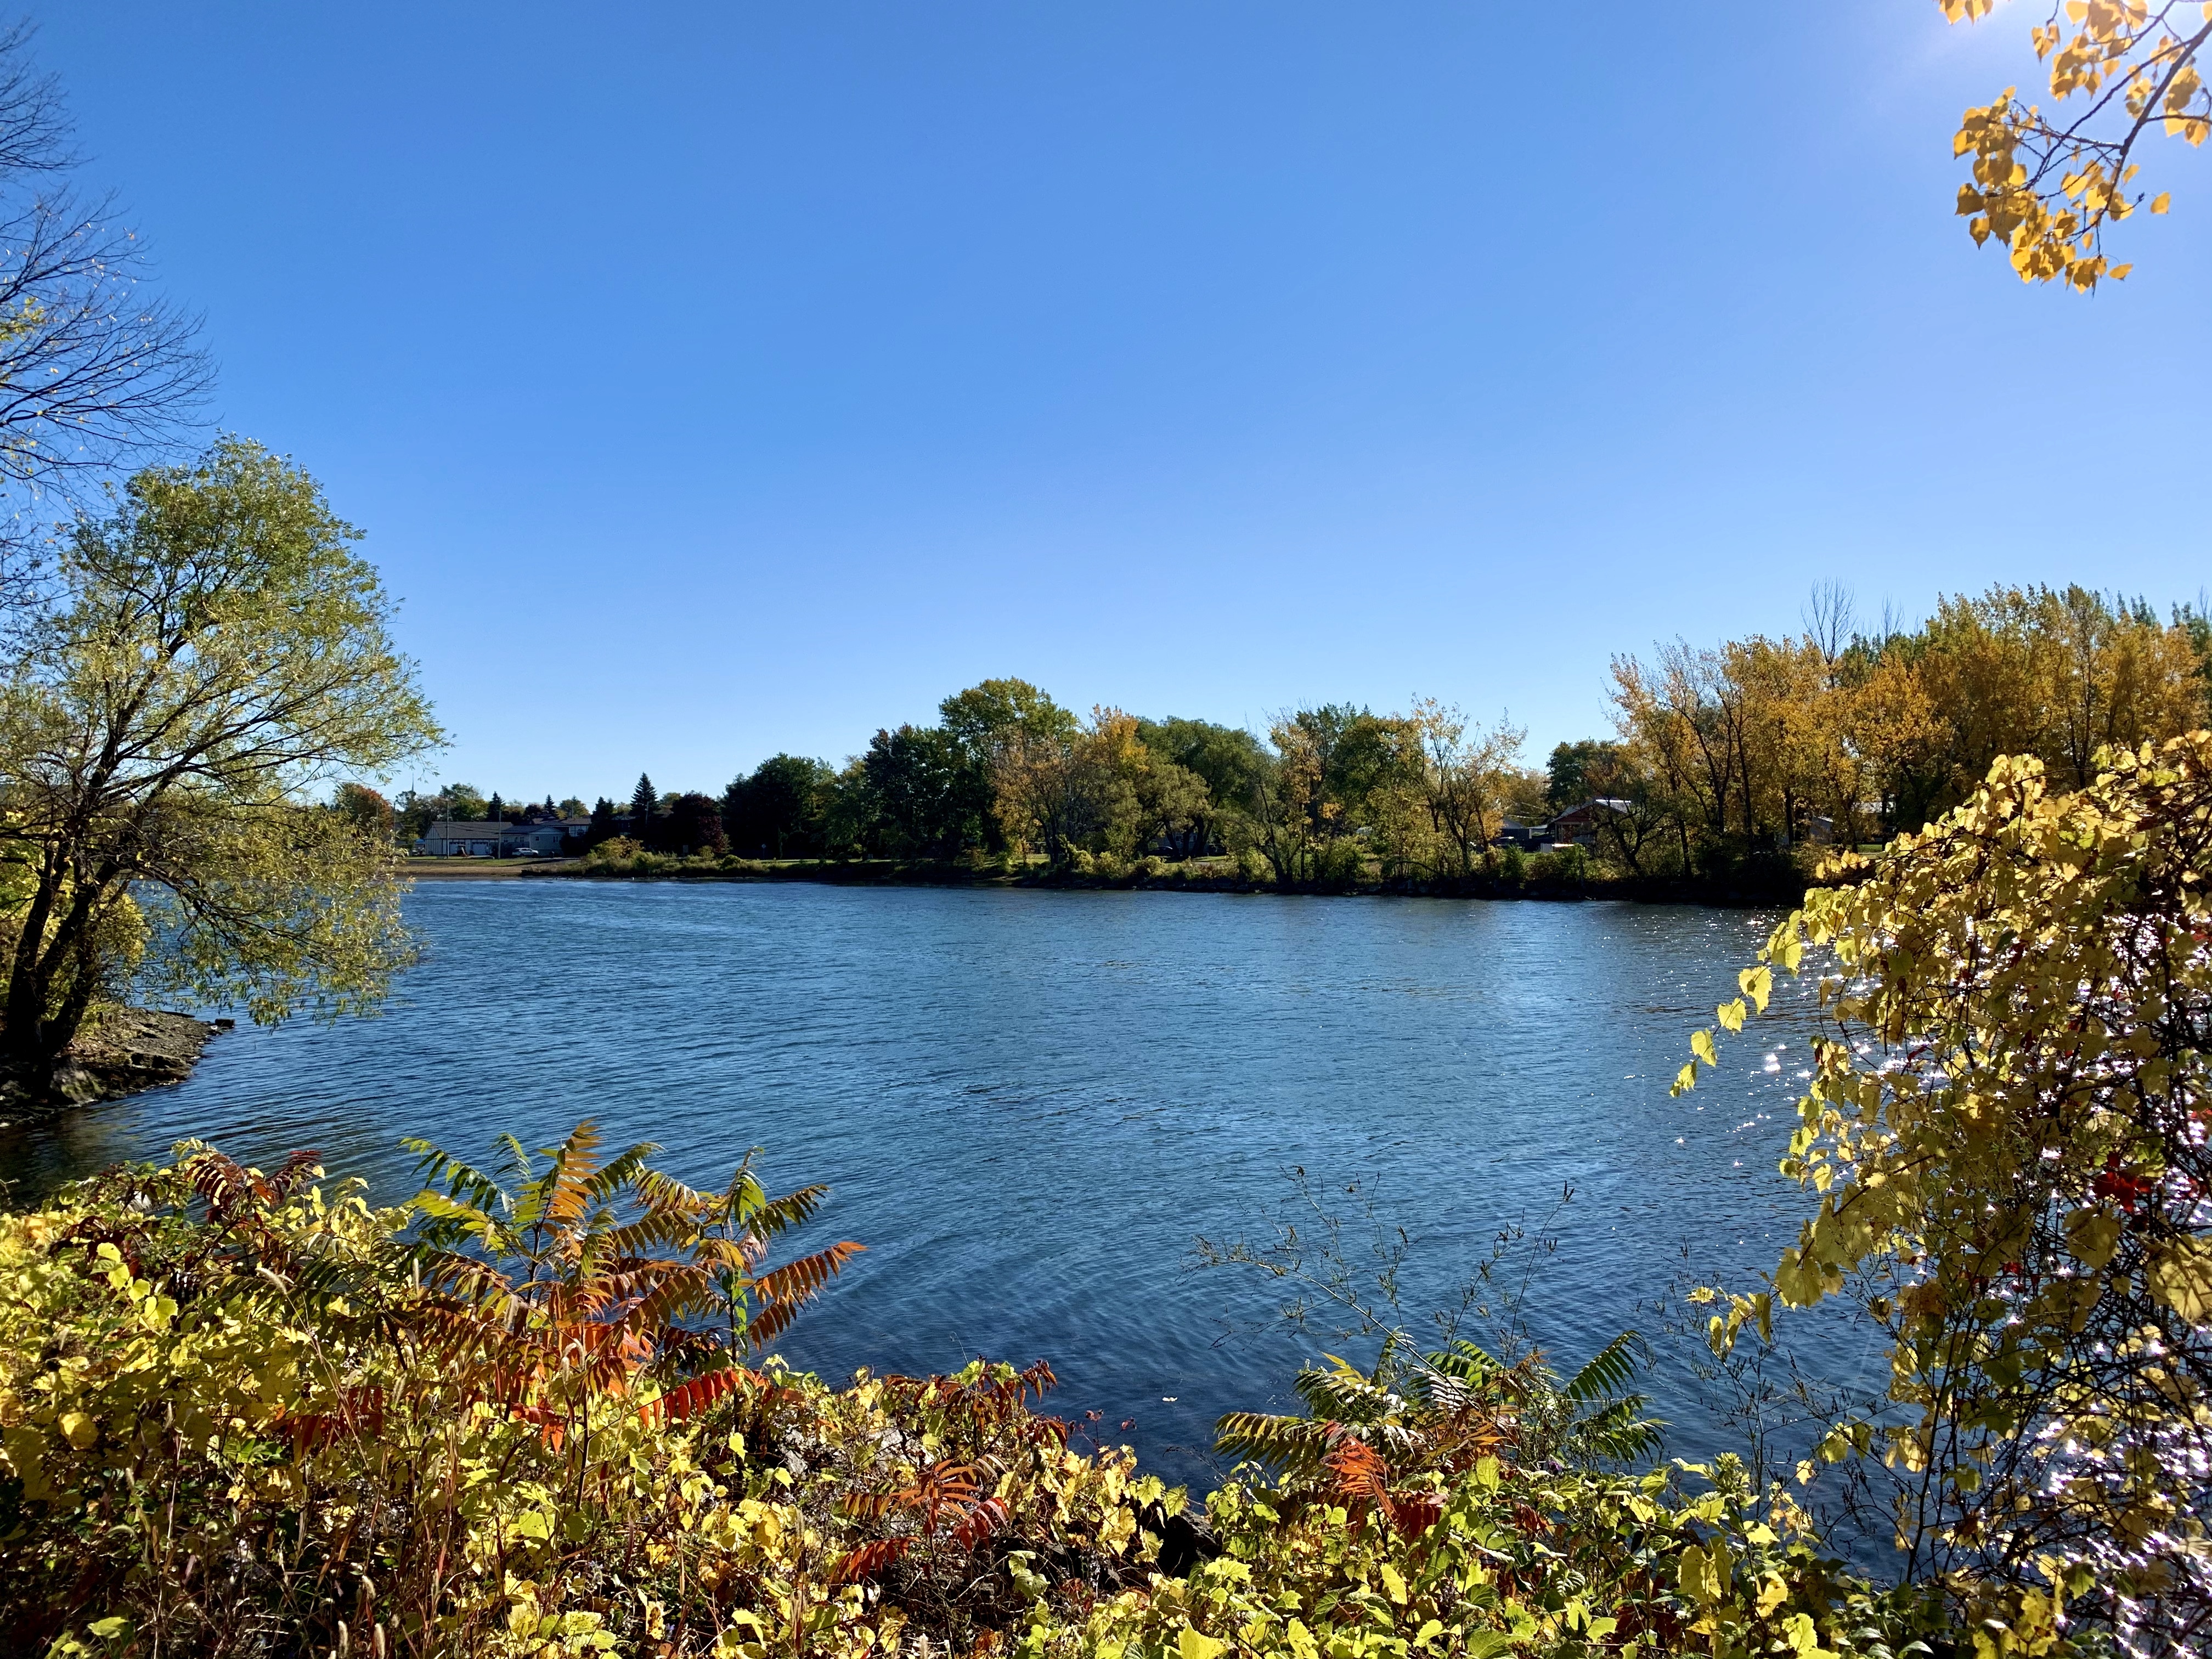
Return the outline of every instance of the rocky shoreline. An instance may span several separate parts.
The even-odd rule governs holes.
[[[211,1038],[234,1024],[230,1019],[207,1021],[179,1012],[124,1007],[106,1010],[77,1038],[46,1091],[33,1093],[12,1080],[0,1079],[0,1127],[56,1115],[70,1108],[180,1082],[189,1076]]]

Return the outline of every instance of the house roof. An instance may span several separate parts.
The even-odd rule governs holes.
[[[434,820],[425,832],[424,839],[489,839],[497,836],[517,836],[549,831],[570,832],[588,829],[589,820],[586,817],[554,820],[540,820],[519,825],[498,821]]]

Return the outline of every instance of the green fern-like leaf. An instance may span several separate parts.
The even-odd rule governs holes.
[[[1600,1401],[1615,1399],[1624,1395],[1647,1358],[1647,1352],[1641,1336],[1632,1329],[1622,1333],[1584,1364],[1562,1391],[1565,1398],[1578,1404],[1589,1405]]]
[[[642,1142],[629,1146],[591,1175],[582,1187],[587,1205],[605,1204],[629,1187],[645,1171],[647,1159],[661,1149],[654,1143]]]
[[[1310,1473],[1319,1469],[1329,1447],[1328,1424],[1311,1419],[1249,1412],[1232,1412],[1219,1419],[1216,1426],[1216,1448],[1224,1454],[1268,1464],[1295,1473]]]
[[[748,1213],[739,1218],[747,1223],[748,1230],[765,1242],[811,1218],[828,1194],[828,1187],[817,1183],[800,1188],[780,1199],[769,1202],[763,1196]],[[760,1191],[757,1182],[752,1185],[756,1194]]]
[[[1389,1388],[1379,1384],[1342,1359],[1332,1355],[1327,1366],[1307,1366],[1297,1373],[1294,1385],[1313,1416],[1364,1425],[1380,1422],[1404,1410],[1404,1398]]]
[[[1625,1463],[1638,1462],[1656,1455],[1662,1443],[1663,1422],[1642,1415],[1648,1403],[1645,1396],[1631,1394],[1612,1402],[1602,1410],[1576,1426],[1572,1437],[1574,1447],[1598,1458]]]
[[[1479,1346],[1465,1339],[1455,1339],[1446,1349],[1426,1355],[1427,1366],[1443,1376],[1464,1382],[1480,1382],[1504,1369],[1498,1359]]]

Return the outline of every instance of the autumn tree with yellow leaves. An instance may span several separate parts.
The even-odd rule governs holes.
[[[2212,103],[2199,64],[2212,33],[2212,4],[2148,4],[2143,0],[2065,0],[2031,32],[2036,56],[2047,64],[2051,109],[2021,101],[2009,87],[1987,105],[1966,110],[1954,142],[1955,155],[1970,157],[1971,179],[1960,186],[1957,207],[1978,245],[1994,239],[2008,249],[2014,268],[2025,282],[2061,281],[2085,293],[2104,278],[2124,279],[2132,266],[2109,263],[2103,246],[2107,228],[2146,206],[2153,215],[2166,212],[2171,193],[2134,191],[2139,144],[2154,131],[2199,147],[2212,132]],[[1952,22],[1978,21],[1995,9],[1996,0],[1937,0]]]
[[[2205,724],[2212,679],[2193,611],[2161,619],[2147,605],[2081,589],[2037,587],[1946,597],[1922,628],[1838,638],[1754,636],[1705,649],[1675,642],[1613,663],[1615,719],[1625,762],[1619,804],[1599,819],[1601,848],[1638,873],[1695,873],[1809,843],[1853,846],[1918,828],[1971,796],[2000,755],[2033,755],[2058,788],[2080,789],[2094,779],[2101,750],[2166,739]],[[1632,830],[1653,845],[1626,851]]]
[[[1760,1293],[1732,1295],[1712,1317],[1712,1341],[1724,1350],[1750,1326],[1769,1337],[1775,1310],[1854,1294],[1887,1340],[1887,1411],[1837,1425],[1816,1455],[1884,1479],[1907,1574],[1984,1588],[2009,1610],[2112,1626],[2130,1652],[2200,1651],[2212,1618],[2212,732],[2106,752],[2089,787],[2075,790],[2032,756],[2001,758],[1971,800],[1869,860],[1847,855],[1774,934],[1713,1028],[1696,1032],[1675,1092],[1718,1061],[1718,1040],[1766,1009],[1778,973],[1815,973],[1824,1030],[1783,1170],[1819,1196],[1816,1210]]]

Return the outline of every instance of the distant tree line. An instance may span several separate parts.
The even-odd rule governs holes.
[[[1818,590],[1797,633],[1697,647],[1678,641],[1613,664],[1613,734],[1558,744],[1540,769],[1522,763],[1523,732],[1504,718],[1486,725],[1429,698],[1391,714],[1342,702],[1286,711],[1260,732],[1190,718],[1146,719],[1109,706],[1080,716],[1026,680],[992,678],[944,699],[935,723],[884,728],[844,764],[778,753],[720,792],[662,794],[642,775],[627,803],[598,799],[576,850],[623,840],[646,852],[773,859],[1041,857],[1055,865],[1234,856],[1251,876],[1287,884],[1358,879],[1452,883],[1492,877],[1557,831],[1623,876],[1668,879],[1729,875],[1814,844],[1865,842],[1917,827],[1970,795],[1998,753],[2032,752],[2067,789],[2087,782],[2100,747],[2165,738],[2207,722],[2212,635],[2201,605],[2154,611],[2077,587],[2011,589],[1943,600],[1925,624],[1858,629],[1845,592]],[[391,816],[400,835],[418,836],[435,817],[581,820],[580,799],[515,807],[452,783],[433,794],[403,793]]]
[[[1869,842],[1917,829],[1972,796],[1999,755],[2035,756],[2056,789],[2077,790],[2093,781],[2100,749],[2163,739],[2208,724],[2208,689],[2212,689],[2212,629],[2201,602],[2159,615],[2147,604],[2072,587],[1994,588],[1982,596],[1947,598],[1919,628],[1856,626],[1848,594],[1832,586],[1816,591],[1799,634],[1774,640],[1759,635],[1705,650],[1677,643],[1613,664],[1615,738],[1571,746],[1553,764],[1576,779],[1575,790],[1606,802],[1593,815],[1607,854],[1636,873],[1702,871],[1809,841]]]

